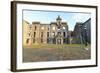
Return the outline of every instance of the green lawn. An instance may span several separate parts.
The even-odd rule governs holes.
[[[91,49],[89,44],[86,48],[84,45],[78,44],[73,44],[69,45],[71,44],[67,45],[65,44],[61,45],[49,44],[38,44],[40,45],[25,46],[23,48],[23,62],[32,62],[47,61],[54,61],[69,60],[75,60],[90,59],[91,57],[91,53],[90,51]],[[87,48],[88,48],[88,50],[84,49]]]
[[[23,48],[33,48],[37,49],[48,48],[62,48],[67,47],[65,48],[72,47],[85,47],[84,44],[61,44],[63,45],[59,44],[61,45],[51,44],[33,44],[35,45],[27,46],[23,46]]]

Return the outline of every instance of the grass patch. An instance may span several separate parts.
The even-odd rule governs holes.
[[[88,50],[85,50],[86,47],[84,45],[80,44],[65,44],[61,45],[49,44],[40,44],[38,45],[24,46],[23,51],[23,62],[33,62],[48,61],[53,61],[68,60],[79,60],[90,59],[91,57],[91,49],[90,45],[87,46]]]
[[[49,48],[59,48],[72,47],[85,47],[84,44],[58,44],[60,45],[54,44],[32,44],[34,45],[24,46],[22,47],[25,48],[31,48],[36,49]]]

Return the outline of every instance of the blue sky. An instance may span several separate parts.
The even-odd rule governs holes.
[[[35,21],[39,21],[41,23],[48,23],[49,24],[51,22],[55,22],[57,17],[58,17],[58,15],[63,19],[61,20],[68,23],[69,30],[73,30],[76,23],[77,22],[84,22],[90,18],[91,18],[91,14],[89,13],[83,13],[69,12],[65,12],[61,11],[63,12],[58,11],[60,12],[52,11],[41,11],[27,10],[23,10],[23,20],[25,20],[29,22],[30,24]]]

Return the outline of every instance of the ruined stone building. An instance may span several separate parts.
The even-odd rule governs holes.
[[[73,43],[79,44],[86,43],[86,42],[90,44],[91,42],[91,18],[88,19],[88,20],[83,23],[79,22],[77,22],[74,28],[73,34],[74,32],[73,37]]]
[[[23,20],[23,45],[27,45],[38,44],[67,44],[68,42],[68,26],[67,22],[63,22],[61,17],[59,15],[56,19],[56,22],[52,22],[47,24],[43,24],[40,22],[35,22],[35,21],[31,23],[33,24],[28,23],[27,21]]]

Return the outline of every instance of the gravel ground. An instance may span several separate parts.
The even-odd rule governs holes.
[[[54,61],[69,60],[79,60],[90,59],[91,57],[90,46],[87,47],[88,49],[85,49],[86,47],[74,46],[65,46],[61,48],[23,48],[23,62],[33,62],[48,61]]]

